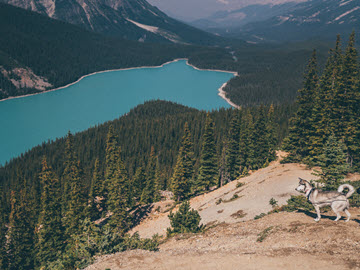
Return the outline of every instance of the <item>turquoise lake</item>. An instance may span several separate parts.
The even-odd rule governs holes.
[[[186,64],[185,59],[156,68],[143,68],[128,70],[111,71],[95,74],[84,78],[75,84],[59,90],[0,102],[0,125],[1,129],[0,136],[0,165],[4,165],[9,160],[16,157],[42,142],[62,137],[70,130],[73,133],[79,132],[101,123],[118,118],[145,101],[157,99],[172,101],[195,108],[205,110],[217,109],[221,107],[230,107],[230,105],[218,95],[218,89],[235,75],[231,73],[197,70]]]

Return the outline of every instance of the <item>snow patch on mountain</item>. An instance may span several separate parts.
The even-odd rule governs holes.
[[[128,18],[126,20],[143,29],[152,33],[160,35],[165,38],[172,42],[177,43],[183,43],[181,40],[181,38],[175,34],[165,30],[161,29],[158,27],[147,25],[137,22]],[[146,37],[146,34],[145,37],[141,38],[141,42],[145,41]]]
[[[139,22],[134,21],[130,19],[126,19],[130,22],[143,29],[156,34],[157,33],[159,32],[159,27],[151,26],[139,23]]]
[[[347,0],[342,0],[340,4],[339,3],[339,7],[346,5],[352,2],[353,2],[353,0],[345,1]]]
[[[346,16],[359,9],[360,9],[360,6],[358,6],[344,13],[337,17],[334,21],[337,21]]]

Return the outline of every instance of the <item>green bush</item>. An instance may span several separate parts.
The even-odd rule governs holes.
[[[353,182],[349,182],[349,184],[350,184],[354,187],[356,191],[349,199],[350,205],[353,207],[360,207],[360,181],[355,181]]]
[[[168,216],[170,220],[170,223],[172,228],[168,228],[167,231],[167,235],[168,237],[176,234],[183,233],[196,233],[201,231],[204,229],[204,225],[200,225],[201,216],[200,218],[199,212],[195,210],[190,208],[190,203],[187,201],[181,204],[178,211],[175,214],[171,212]]]
[[[284,211],[291,212],[298,210],[313,211],[314,209],[313,205],[307,200],[307,198],[301,195],[297,196],[291,196],[291,198],[287,201],[287,205],[283,206],[282,208]]]

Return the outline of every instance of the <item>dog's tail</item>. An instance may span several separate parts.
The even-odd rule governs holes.
[[[349,189],[348,193],[345,195],[347,199],[348,198],[355,192],[355,191],[354,187],[348,184],[342,184],[344,185],[340,185],[338,189],[338,192],[342,193],[345,188]]]

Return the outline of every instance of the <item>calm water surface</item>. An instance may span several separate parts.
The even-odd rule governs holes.
[[[39,144],[50,139],[54,139],[64,136],[69,130],[74,133],[85,130],[92,126],[117,118],[126,113],[132,108],[148,100],[157,99],[172,101],[199,109],[209,110],[224,107],[229,107],[228,103],[218,96],[218,89],[234,75],[230,73],[211,71],[199,71],[187,65],[185,59],[177,62],[173,62],[160,68],[145,68],[130,70],[114,71],[96,74],[85,78],[75,84],[61,90],[0,102],[0,165]]]

